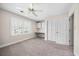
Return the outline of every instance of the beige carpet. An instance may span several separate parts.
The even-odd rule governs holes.
[[[0,49],[0,55],[3,56],[72,56],[73,55],[71,46],[68,46],[56,44],[54,42],[50,41],[44,41],[46,40],[35,38],[37,39],[32,39],[21,42],[7,47],[3,48]]]

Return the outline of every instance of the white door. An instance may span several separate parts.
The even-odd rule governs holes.
[[[54,41],[58,43],[66,44],[68,39],[67,36],[68,34],[67,21],[66,19],[56,19],[54,20],[48,20],[48,40]]]
[[[52,37],[51,35],[52,41],[56,41],[58,37],[56,36],[58,36],[57,32],[58,34],[57,27],[58,25],[57,20],[52,20],[51,23],[51,31]]]
[[[48,40],[55,41],[56,41],[58,37],[57,36],[57,20],[48,20]]]
[[[51,20],[48,20],[48,26],[47,24],[48,28],[47,26],[47,32],[48,40],[52,40],[52,33],[51,32],[52,28],[51,24]]]
[[[52,35],[52,39],[58,43],[61,43],[63,40],[63,32],[64,26],[63,28],[63,23],[62,19],[58,19],[51,21],[53,22],[52,26],[52,30],[54,27],[54,29],[51,33],[55,36],[53,37]]]

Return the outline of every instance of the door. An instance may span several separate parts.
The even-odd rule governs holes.
[[[56,20],[52,20],[51,23],[51,35],[52,41],[55,41],[55,43],[58,39],[58,32],[59,34],[58,29],[58,24],[59,26],[58,20],[54,19]]]
[[[59,37],[60,33],[59,30],[60,32],[60,22],[59,21],[55,19],[56,20],[48,20],[48,40],[55,41],[56,42],[59,38],[60,40],[60,35]]]
[[[67,31],[68,27],[67,25],[68,23],[67,17],[66,20],[64,16],[63,18],[59,18],[50,20],[48,20],[48,40],[54,41],[58,43],[64,44],[68,44],[68,35],[67,37],[68,33],[68,29]]]
[[[52,28],[51,24],[51,20],[48,20],[48,22],[47,27],[48,25],[47,30],[48,40],[52,40],[52,33],[51,32]]]

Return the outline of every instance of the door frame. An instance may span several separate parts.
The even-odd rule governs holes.
[[[70,40],[72,40],[72,45],[71,44],[72,48],[73,55],[74,53],[74,14],[73,12],[71,16],[69,16],[69,44],[70,46]],[[72,31],[72,39],[70,37],[71,36],[70,33],[70,25],[73,26],[71,27],[72,29],[71,33]],[[72,24],[70,24],[70,22],[71,20],[72,22]],[[70,20],[70,19],[71,17],[73,19]]]

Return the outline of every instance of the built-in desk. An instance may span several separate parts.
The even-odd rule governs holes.
[[[44,38],[45,37],[45,33],[40,32],[36,32],[36,36],[40,38]]]

